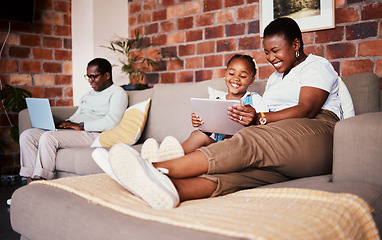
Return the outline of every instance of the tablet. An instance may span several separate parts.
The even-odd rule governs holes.
[[[230,119],[227,113],[229,107],[240,104],[240,100],[227,100],[215,99],[195,98],[191,98],[191,102],[194,113],[201,117],[204,123],[198,127],[202,132],[219,133],[229,135],[234,135],[238,131],[244,127],[243,125]]]

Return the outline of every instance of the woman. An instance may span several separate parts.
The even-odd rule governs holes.
[[[307,56],[304,52],[301,32],[295,21],[289,18],[279,18],[270,23],[264,31],[263,45],[267,60],[273,65],[276,71],[269,77],[263,97],[270,109],[270,113],[259,113],[251,106],[243,104],[228,110],[233,121],[249,121],[251,125],[241,130],[231,138],[199,149],[183,157],[156,163],[151,163],[142,157],[133,149],[125,145],[116,145],[110,150],[109,158],[114,173],[124,187],[143,199],[154,208],[169,208],[176,207],[180,201],[218,196],[234,192],[242,189],[251,188],[298,178],[330,173],[332,164],[332,147],[334,126],[340,116],[340,101],[338,97],[338,76],[329,62],[323,58],[312,55]]]

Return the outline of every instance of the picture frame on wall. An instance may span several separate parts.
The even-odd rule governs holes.
[[[260,0],[260,33],[263,38],[263,31],[268,24],[275,19],[281,17],[289,17],[295,20],[298,24],[302,32],[306,32],[326,29],[335,28],[335,0]]]

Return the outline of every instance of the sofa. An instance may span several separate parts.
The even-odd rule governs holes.
[[[12,228],[21,235],[21,239],[237,239],[228,236],[220,235],[137,218],[119,213],[112,210],[95,204],[91,204],[86,200],[76,195],[66,191],[39,184],[31,184],[20,188],[12,194],[11,217]],[[378,77],[372,73],[363,73],[342,78],[348,89],[352,98],[356,116],[338,122],[335,127],[334,139],[332,175],[314,176],[266,186],[261,188],[299,188],[319,190],[336,193],[341,192],[354,194],[365,200],[373,210],[373,217],[378,229],[382,232],[382,173],[382,115],[381,109],[382,99]],[[133,147],[139,151],[142,144],[147,138],[154,138],[159,142],[169,135],[176,137],[180,142],[184,141],[194,129],[191,125],[190,115],[192,111],[190,97],[208,98],[208,87],[224,91],[226,87],[223,79],[216,79],[193,83],[157,84],[152,88],[144,90],[128,91],[129,105],[151,98],[151,104],[145,128],[139,140]],[[59,149],[57,154],[56,163],[57,178],[103,173],[93,160],[91,156],[93,148],[81,148]],[[53,107],[52,111],[56,121],[62,121],[74,113],[77,107]],[[20,133],[31,126],[27,110],[22,110],[19,115],[19,123]],[[263,94],[265,85],[264,81],[255,81],[250,90]]]

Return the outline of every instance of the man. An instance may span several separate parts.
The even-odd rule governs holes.
[[[57,149],[61,148],[80,147],[86,147],[91,145],[96,138],[102,131],[114,128],[120,121],[128,104],[128,100],[126,92],[119,86],[113,84],[111,66],[110,62],[105,59],[97,58],[89,62],[87,68],[87,73],[85,77],[89,82],[93,90],[91,90],[81,98],[79,107],[75,113],[66,121],[59,123],[57,127],[59,131],[47,131],[35,128],[29,129],[23,132],[20,137],[20,160],[21,166],[20,175],[26,177],[28,183],[34,179],[53,179],[55,172],[55,162]]]

